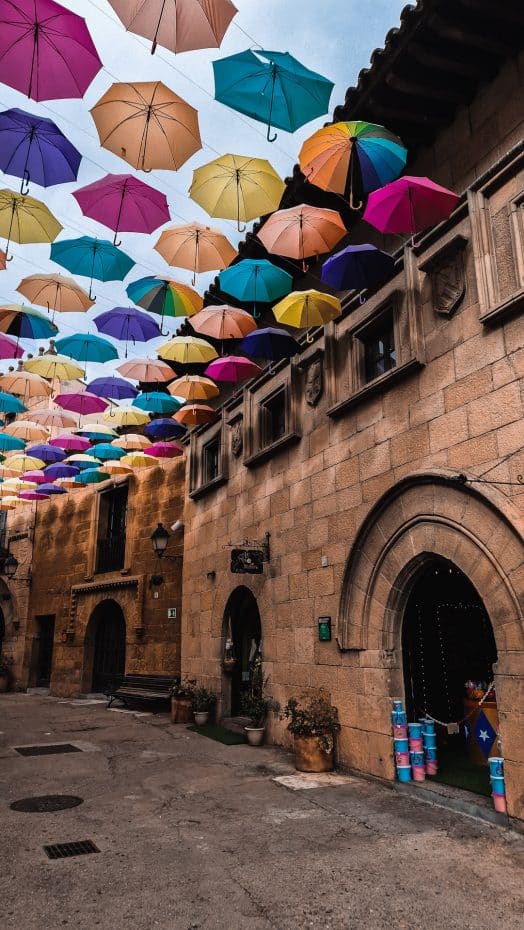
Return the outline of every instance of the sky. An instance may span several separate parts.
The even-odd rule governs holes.
[[[167,195],[172,220],[170,226],[197,220],[221,230],[235,246],[240,238],[235,222],[211,218],[187,195],[194,169],[227,152],[268,159],[282,178],[291,173],[303,141],[328,120],[327,116],[307,124],[293,135],[279,130],[276,142],[267,143],[265,126],[214,101],[212,61],[259,45],[268,50],[288,51],[309,68],[329,78],[335,83],[329,110],[342,103],[347,87],[357,83],[359,70],[369,66],[370,55],[377,46],[382,46],[387,32],[398,23],[404,0],[261,0],[234,0],[238,10],[219,49],[192,51],[176,55],[160,46],[152,57],[148,41],[125,30],[107,0],[62,0],[62,4],[85,18],[103,65],[82,100],[60,100],[38,103],[0,83],[0,110],[16,107],[52,119],[83,155],[76,183],[44,188],[32,183],[29,194],[45,202],[65,228],[56,241],[87,235],[113,240],[112,231],[83,215],[71,192],[110,173],[132,173]],[[100,146],[90,110],[114,81],[161,81],[198,110],[203,147],[178,171],[135,172],[128,164]],[[56,314],[61,337],[80,331],[97,332],[93,317],[114,307],[131,305],[124,288],[136,278],[156,274],[190,284],[191,272],[169,267],[153,247],[164,227],[150,235],[120,234],[121,248],[135,260],[135,266],[123,282],[94,282],[95,306],[86,314]],[[14,258],[0,275],[0,304],[24,302],[16,288],[22,278],[35,273],[70,273],[50,260],[50,245],[11,245]],[[156,356],[156,348],[167,340],[165,336],[147,343],[129,347],[129,354]],[[88,378],[113,370],[119,361],[102,366],[88,365]],[[0,186],[20,190],[20,180],[0,173]],[[196,289],[202,294],[216,273],[197,276]],[[27,351],[36,354],[41,341],[21,341]],[[164,326],[172,333],[181,319],[169,319]],[[89,279],[77,277],[78,284],[88,289]],[[10,362],[1,360],[0,371],[6,371]],[[124,344],[115,342],[123,358]]]

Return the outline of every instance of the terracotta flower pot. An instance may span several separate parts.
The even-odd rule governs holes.
[[[171,703],[171,719],[172,723],[183,724],[193,723],[193,713],[190,699],[184,698],[177,698],[173,697]]]
[[[265,727],[251,727],[245,726],[244,730],[246,734],[248,743],[252,746],[260,746],[263,742],[265,731]]]
[[[194,721],[197,726],[201,726],[205,725],[208,721],[209,717],[209,711],[194,711]]]
[[[294,735],[295,768],[299,771],[303,772],[318,773],[332,771],[334,764],[333,739],[328,737],[330,744],[330,749],[326,750],[319,745],[319,741],[317,737],[301,737]]]

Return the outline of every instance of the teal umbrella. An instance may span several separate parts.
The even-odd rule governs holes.
[[[86,469],[75,476],[74,480],[78,483],[85,484],[99,483],[108,480],[111,476],[107,473],[102,472],[95,468],[89,468],[91,469]]]
[[[0,451],[2,452],[23,450],[25,448],[26,442],[20,438],[12,436],[6,433],[0,432]]]
[[[258,303],[271,303],[289,294],[293,287],[293,279],[290,274],[274,265],[266,259],[258,260],[245,259],[220,272],[219,277],[220,290],[241,302]],[[258,316],[255,309],[254,315]]]
[[[58,352],[85,363],[90,362],[106,362],[119,357],[115,346],[107,340],[101,337],[87,333],[78,333],[72,336],[66,337],[56,341],[56,348]]]
[[[99,442],[86,452],[86,454],[94,457],[98,460],[104,461],[117,460],[126,454],[126,450],[114,446],[109,443]]]
[[[104,240],[85,236],[72,240],[63,240],[53,243],[51,249],[51,259],[75,274],[83,275],[90,278],[89,296],[92,301],[94,298],[91,292],[93,279],[104,281],[123,280],[135,263],[129,256],[108,240]]]
[[[308,69],[288,53],[250,49],[213,62],[215,85],[215,98],[222,103],[267,125],[267,141],[274,141],[278,135],[270,136],[271,125],[292,132],[306,123],[328,112],[333,83],[321,75]]]
[[[18,398],[11,394],[0,391],[0,412],[9,414],[12,413],[18,414],[27,411],[28,409]]]
[[[143,410],[155,414],[160,414],[169,416],[177,412],[184,404],[184,399],[175,397],[163,392],[144,392],[136,397],[133,402],[133,406],[138,407]]]

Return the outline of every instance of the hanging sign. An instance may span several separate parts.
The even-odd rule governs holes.
[[[231,553],[231,558],[230,569],[232,573],[247,574],[263,574],[264,551],[256,549],[242,549],[233,549]]]

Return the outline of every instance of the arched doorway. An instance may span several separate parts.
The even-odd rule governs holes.
[[[255,660],[261,653],[261,640],[262,636],[260,615],[256,599],[250,589],[245,586],[239,586],[233,591],[228,600],[224,615],[224,633],[226,642],[230,641],[236,662],[231,672],[231,714],[235,716],[240,714],[242,694],[250,688]]]
[[[406,706],[409,720],[416,720],[427,714],[450,726],[437,726],[439,750],[439,779],[448,784],[487,794],[489,790],[487,756],[498,754],[498,721],[494,694],[480,709],[477,701],[493,681],[493,667],[498,657],[492,626],[482,601],[474,586],[457,566],[445,558],[426,556],[410,583],[402,625],[402,649]]]
[[[125,671],[125,650],[126,628],[124,614],[119,604],[111,599],[101,601],[94,610],[90,618],[86,635],[86,663],[91,665],[92,671],[90,678],[91,690],[95,693],[104,692],[108,684],[115,679],[124,675]]]

